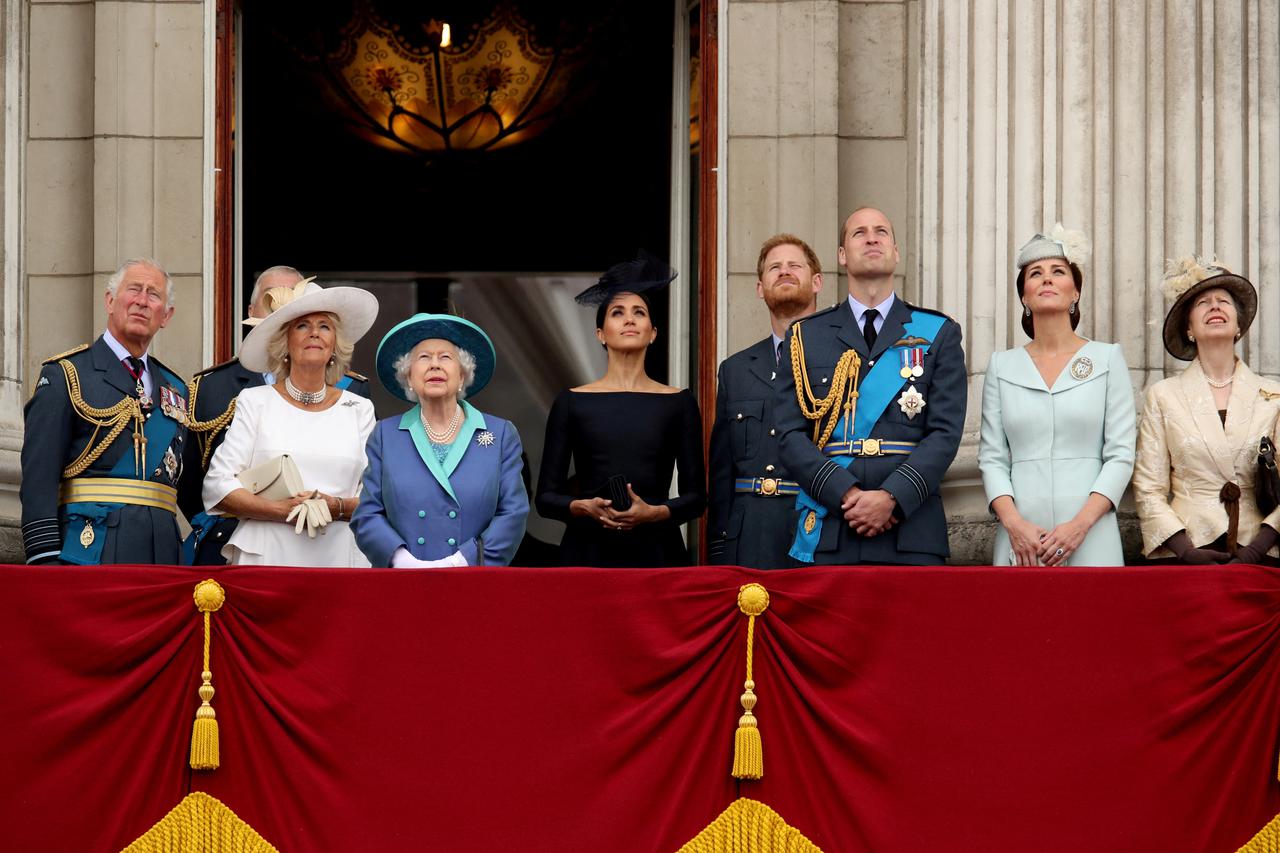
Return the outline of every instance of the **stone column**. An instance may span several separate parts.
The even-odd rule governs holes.
[[[4,335],[0,353],[0,562],[23,559],[18,530],[22,409],[44,358],[93,339],[104,326],[103,290],[107,278],[127,256],[154,255],[174,275],[178,308],[172,323],[157,339],[152,351],[183,375],[200,367],[203,320],[203,255],[204,9],[201,0],[158,2],[46,2],[42,0],[3,0],[4,80],[3,194],[4,280],[0,298]]]
[[[1160,281],[1164,260],[1191,252],[1215,253],[1260,288],[1260,320],[1250,332],[1242,353],[1256,371],[1275,377],[1280,368],[1280,148],[1280,21],[1275,4],[1266,0],[1149,0],[1145,3],[1060,0],[1002,2],[922,0],[917,215],[920,251],[916,268],[925,304],[936,304],[964,324],[971,382],[966,441],[948,482],[948,508],[953,520],[977,525],[960,537],[958,559],[988,560],[990,527],[975,463],[983,372],[991,351],[1024,344],[1013,287],[1012,261],[1021,242],[1056,220],[1088,233],[1093,245],[1082,301],[1082,335],[1122,343],[1137,391],[1183,366],[1165,356],[1161,340],[1164,304]]]
[[[128,1],[94,4],[93,149],[92,249],[95,333],[105,320],[100,295],[107,278],[126,257],[151,256],[164,265],[174,279],[176,310],[171,324],[157,335],[152,352],[184,377],[201,368],[204,301],[202,270],[203,258],[204,9],[200,0]]]
[[[729,0],[722,48],[727,57],[727,115],[720,119],[727,136],[727,153],[721,175],[727,183],[727,272],[725,286],[729,324],[722,337],[728,355],[770,334],[767,312],[755,292],[757,254],[762,243],[774,233],[788,230],[813,245],[827,274],[823,305],[831,304],[840,282],[834,266],[838,224],[837,188],[839,184],[838,80],[842,72],[842,4],[834,0],[781,0],[777,3]]]

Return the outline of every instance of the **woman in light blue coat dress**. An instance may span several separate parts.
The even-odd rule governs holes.
[[[991,510],[999,520],[992,563],[996,565],[1123,565],[1123,554],[1115,510],[1132,475],[1135,453],[1135,403],[1121,346],[1088,340],[1075,334],[1083,276],[1079,267],[1088,251],[1083,236],[1058,225],[1048,234],[1038,234],[1019,251],[1017,288],[1023,307],[1022,327],[1032,339],[1028,345],[992,354],[985,378],[979,464]]]
[[[377,355],[378,377],[389,391],[418,404],[404,414],[377,422],[365,448],[368,461],[361,499],[350,523],[358,545],[374,567],[419,568],[474,565],[507,565],[513,557],[523,536],[529,505],[522,479],[521,443],[513,423],[482,412],[462,398],[477,393],[492,378],[496,357],[491,341],[479,327],[462,318],[441,314],[417,314],[394,327],[381,341]]]

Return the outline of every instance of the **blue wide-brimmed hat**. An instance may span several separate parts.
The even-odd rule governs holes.
[[[474,323],[455,315],[418,313],[396,325],[384,337],[379,345],[376,358],[378,376],[383,385],[396,397],[409,399],[396,376],[395,362],[424,340],[433,339],[447,340],[472,354],[476,362],[474,381],[465,389],[468,397],[476,395],[491,380],[496,364],[496,352],[488,335]]]

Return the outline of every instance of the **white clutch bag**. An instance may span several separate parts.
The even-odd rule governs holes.
[[[269,500],[286,500],[303,491],[305,487],[298,467],[288,454],[283,454],[244,471],[238,475],[238,479],[245,488],[254,494]]]

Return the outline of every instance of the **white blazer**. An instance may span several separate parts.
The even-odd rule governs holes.
[[[1161,544],[1184,528],[1193,545],[1199,547],[1211,543],[1228,530],[1228,516],[1218,494],[1226,481],[1240,486],[1238,542],[1248,545],[1262,523],[1280,530],[1280,508],[1263,519],[1257,507],[1254,488],[1258,445],[1263,434],[1278,440],[1277,423],[1280,418],[1280,383],[1258,377],[1241,361],[1237,362],[1224,428],[1207,381],[1197,358],[1182,374],[1162,380],[1147,391],[1138,438],[1138,451],[1133,481],[1135,498],[1143,536],[1143,553],[1153,558],[1174,556]]]

